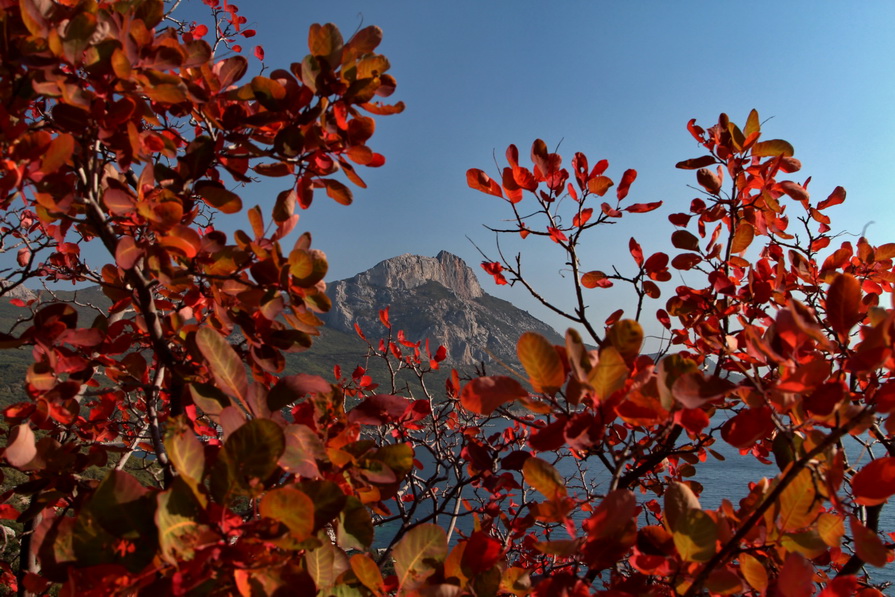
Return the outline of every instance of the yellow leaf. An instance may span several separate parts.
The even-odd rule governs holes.
[[[528,375],[531,384],[535,392],[554,394],[562,385],[565,378],[565,372],[556,349],[543,337],[533,332],[526,332],[520,338],[517,344],[517,353],[520,361]]]

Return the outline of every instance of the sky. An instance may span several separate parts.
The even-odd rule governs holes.
[[[849,191],[846,203],[829,210],[834,231],[858,235],[871,220],[866,235],[873,245],[895,240],[891,171],[895,158],[894,3],[653,1],[621,2],[572,0],[560,2],[507,1],[347,1],[243,0],[238,6],[265,49],[265,65],[275,69],[301,60],[307,52],[307,27],[313,23],[334,22],[348,38],[356,29],[375,24],[385,31],[379,51],[388,57],[399,86],[392,99],[407,104],[404,114],[377,118],[377,130],[369,145],[388,159],[382,169],[362,171],[369,189],[356,191],[354,205],[344,208],[320,194],[298,224],[330,258],[330,281],[348,277],[404,252],[433,256],[443,249],[459,256],[476,269],[485,291],[517,304],[563,332],[568,324],[528,298],[523,287],[497,287],[479,267],[481,257],[475,245],[495,257],[495,237],[483,225],[499,226],[510,213],[506,203],[468,188],[465,173],[474,166],[497,176],[507,145],[514,142],[525,157],[533,140],[541,138],[568,161],[576,151],[611,162],[607,174],[617,181],[627,167],[638,171],[628,202],[664,201],[663,207],[648,215],[624,217],[617,226],[597,228],[582,254],[583,270],[610,269],[614,262],[629,270],[628,239],[635,236],[647,252],[670,249],[668,214],[684,210],[696,193],[694,173],[675,169],[676,162],[703,154],[685,128],[691,117],[708,127],[724,112],[742,126],[752,107],[760,113],[764,137],[790,140],[804,169],[793,177],[800,183],[810,174],[812,201],[820,201],[839,184]],[[556,247],[532,237],[524,243],[501,244],[509,256],[521,249],[525,274],[549,299],[570,307],[573,288]],[[630,302],[630,294],[592,289],[587,295],[595,322]],[[247,204],[271,205],[279,187],[262,185],[243,194]],[[646,305],[651,313],[663,306],[679,279],[664,285],[662,298]]]

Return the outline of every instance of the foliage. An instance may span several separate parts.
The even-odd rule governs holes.
[[[704,190],[685,213],[672,214],[674,254],[645,254],[634,238],[628,246],[634,267],[593,270],[579,248],[592,229],[660,206],[626,201],[637,172],[628,169],[616,182],[579,152],[568,170],[542,140],[533,143],[529,169],[512,145],[499,181],[474,168],[466,176],[471,187],[506,200],[514,224],[496,232],[557,244],[574,272],[572,312],[543,301],[585,331],[595,350],[572,328],[560,347],[532,332],[518,339],[519,375],[448,376],[443,394],[426,383],[443,364],[444,350],[392,328],[387,307],[381,312],[382,340],[357,329],[370,361],[387,371],[384,382],[372,379],[369,364],[323,376],[285,373],[285,355],[309,347],[329,303],[324,292],[326,261],[306,233],[283,245],[318,190],[347,205],[353,194],[341,178],[363,188],[356,166],[380,167],[385,159],[368,147],[376,116],[400,112],[403,106],[378,103],[396,89],[386,57],[374,53],[382,33],[369,26],[345,41],[333,25],[313,25],[303,61],[245,80],[250,66],[237,42],[251,37],[236,6],[209,0],[213,27],[179,21],[160,1],[58,2],[2,1],[1,242],[18,257],[6,272],[5,293],[31,279],[98,283],[109,302],[88,322],[71,302],[17,303],[26,315],[0,339],[4,349],[30,349],[25,401],[7,407],[3,472],[12,480],[0,503],[0,516],[21,525],[19,559],[0,563],[2,581],[22,593],[105,594],[541,595],[854,594],[876,595],[861,567],[887,565],[891,547],[878,533],[879,513],[894,492],[892,351],[895,313],[879,304],[891,287],[895,245],[843,244],[822,258],[832,241],[826,209],[846,199],[842,188],[813,205],[804,182],[777,179],[801,169],[787,141],[763,139],[757,112],[740,129],[724,115],[709,129],[688,125],[704,155],[680,163]],[[773,479],[754,479],[744,500],[704,509],[692,474],[719,440],[780,469]],[[630,284],[636,298],[630,320],[620,309],[601,326],[587,317],[587,294],[618,282]],[[687,276],[655,316],[671,337],[659,355],[642,354],[644,307],[661,296],[673,268]],[[286,187],[267,208],[244,208],[240,188],[259,177],[281,178]],[[498,284],[520,284],[541,297],[522,274],[519,256],[482,263]],[[842,448],[847,438],[884,446],[886,455],[856,466]],[[243,212],[251,229],[227,236],[217,225]],[[110,257],[99,270],[85,256],[88,247]],[[125,470],[141,457],[156,478]],[[787,209],[798,211],[799,234],[793,233]]]

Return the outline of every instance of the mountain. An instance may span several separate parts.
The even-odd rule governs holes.
[[[383,261],[372,268],[351,278],[329,284],[327,292],[333,303],[331,311],[323,316],[327,328],[353,334],[355,321],[368,336],[377,337],[385,332],[379,320],[379,310],[388,307],[393,330],[403,330],[410,341],[429,338],[432,346],[445,345],[451,366],[461,367],[497,360],[507,363],[517,363],[515,344],[524,331],[535,331],[555,343],[562,343],[562,338],[549,326],[508,302],[486,294],[482,289],[473,271],[461,258],[442,250],[435,258],[406,254]]]
[[[510,303],[487,294],[483,291],[472,269],[458,257],[442,250],[435,258],[408,254],[389,259],[351,278],[330,283],[327,292],[333,303],[331,311],[321,317],[327,323],[308,351],[286,355],[286,373],[306,372],[332,379],[333,365],[340,365],[346,374],[365,362],[366,346],[353,330],[356,322],[372,342],[388,334],[379,321],[379,310],[388,307],[393,331],[404,330],[407,339],[413,342],[428,338],[433,352],[442,344],[448,350],[447,367],[433,374],[434,388],[441,384],[450,367],[468,370],[484,361],[489,373],[506,373],[500,364],[517,365],[516,342],[524,331],[536,331],[553,343],[562,344],[563,340],[552,328]],[[17,320],[28,318],[29,310],[9,303],[12,298],[37,299],[40,303],[60,300],[73,302],[79,314],[79,325],[89,326],[99,309],[107,308],[110,302],[98,287],[33,293],[21,286],[13,296],[0,297],[0,332],[22,332]],[[30,350],[0,350],[0,406],[20,398],[22,380],[31,361]],[[384,379],[385,369],[373,362],[369,373],[377,380]]]

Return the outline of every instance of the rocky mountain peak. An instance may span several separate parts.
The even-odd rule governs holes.
[[[390,307],[390,318],[395,330],[402,330],[414,341],[429,337],[434,346],[445,345],[451,366],[466,366],[493,359],[510,364],[516,360],[516,342],[524,331],[536,331],[558,344],[563,340],[552,328],[509,303],[486,294],[479,284],[473,271],[462,259],[443,250],[435,257],[406,254],[383,261],[372,268],[351,278],[334,282],[328,286],[327,292],[333,303],[332,309],[322,316],[327,327],[351,334],[355,323],[375,337],[382,332],[378,314],[380,309]]]
[[[381,262],[369,270],[356,276],[356,283],[397,290],[410,290],[431,282],[437,282],[454,293],[458,298],[470,300],[481,297],[484,293],[472,269],[460,258],[446,251],[441,251],[435,258],[409,254],[401,255]]]

